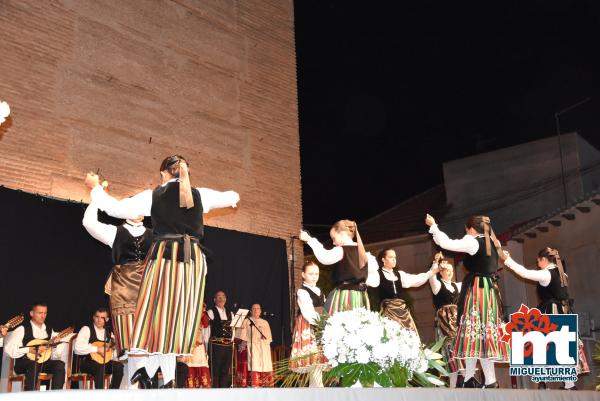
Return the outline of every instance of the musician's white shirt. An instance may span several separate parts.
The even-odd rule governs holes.
[[[24,327],[21,325],[11,332],[5,337],[4,352],[10,357],[16,359],[20,358],[28,353],[28,349],[23,343],[25,331]],[[31,324],[32,327],[33,337],[37,339],[42,339],[47,337],[46,325],[44,323],[40,328],[31,321],[24,324]],[[53,348],[51,359],[59,360],[67,349],[67,343],[63,343]],[[53,331],[49,334],[51,339],[59,333]],[[68,341],[63,339],[62,341]]]
[[[91,353],[98,353],[98,347],[94,346],[89,343],[91,333],[90,332],[90,326],[83,326],[78,333],[75,342],[74,346],[74,350],[75,354],[80,355],[87,355]],[[93,325],[96,334],[96,338],[100,340],[105,338],[105,328],[99,328]]]

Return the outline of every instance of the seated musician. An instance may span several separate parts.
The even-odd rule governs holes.
[[[119,389],[123,375],[123,366],[121,362],[115,360],[114,349],[114,336],[106,325],[108,320],[108,309],[99,306],[96,310],[93,316],[93,324],[89,326],[83,326],[79,332],[73,349],[80,359],[80,372],[89,374],[94,376],[94,381],[95,389],[104,389],[104,374],[112,374],[110,389]]]
[[[32,391],[35,387],[36,379],[36,375],[42,372],[52,374],[51,387],[53,390],[58,389],[62,389],[65,381],[65,366],[63,361],[59,360],[61,355],[67,348],[65,343],[49,348],[45,346],[35,347],[27,345],[38,340],[53,340],[57,339],[57,333],[45,324],[48,309],[45,303],[38,302],[33,304],[30,311],[31,320],[23,325],[15,329],[6,339],[4,351],[9,357],[15,359],[14,368],[15,373],[20,374],[25,374],[25,382],[24,391]],[[49,360],[44,361],[46,355],[51,355]]]
[[[233,314],[225,305],[227,299],[226,294],[222,291],[218,291],[214,297],[215,306],[206,312],[210,320],[209,351],[209,356],[211,365],[212,383],[212,388],[227,388],[231,386],[231,379],[232,349],[232,333],[230,325],[233,318]]]

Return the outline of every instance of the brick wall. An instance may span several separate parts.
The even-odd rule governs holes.
[[[12,118],[0,128],[0,185],[63,198],[88,201],[88,195],[83,183],[84,172],[99,169],[111,183],[110,192],[120,198],[159,183],[158,166],[163,157],[175,153],[184,155],[191,162],[192,184],[221,190],[234,189],[241,194],[240,209],[212,212],[206,221],[209,225],[287,239],[301,228],[300,174],[293,11],[293,0],[138,0],[134,1],[92,0],[41,1],[37,0],[0,0],[0,97],[11,104]]]

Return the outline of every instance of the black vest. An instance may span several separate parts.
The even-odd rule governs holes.
[[[393,273],[397,279],[397,281],[388,280],[383,271],[383,269],[379,269],[378,274],[379,272],[380,278],[379,291],[381,300],[388,299],[406,299],[406,290],[402,286],[401,277],[398,271],[394,269]],[[393,290],[395,285],[395,291]]]
[[[301,288],[302,289],[306,291],[309,295],[312,301],[312,303],[315,308],[322,307],[324,306],[326,298],[325,297],[323,293],[321,293],[321,295],[316,294],[312,289],[303,284]]]
[[[33,329],[32,324],[34,324],[30,321],[29,320],[29,324],[25,324],[23,325],[24,329],[24,336],[22,341],[23,345],[24,346],[31,341],[35,339],[36,339],[33,335]],[[47,333],[45,338],[41,338],[44,340],[49,340],[52,333],[52,328],[47,325],[46,326],[46,333]]]
[[[95,329],[93,324],[89,326],[88,327],[90,331],[90,335],[89,342],[90,344],[98,341],[105,342],[110,342],[112,332],[106,327],[105,328],[105,335],[108,338],[104,339],[100,339],[97,337]]]
[[[231,337],[231,328],[229,325],[231,322],[231,313],[229,309],[225,307],[225,311],[227,318],[226,320],[222,320],[219,312],[215,305],[211,309],[213,312],[214,319],[210,320],[211,333],[211,337],[222,338],[227,338]]]
[[[433,294],[433,302],[436,310],[438,310],[442,307],[446,305],[456,305],[458,300],[459,295],[459,291],[456,283],[452,282],[451,285],[454,289],[454,293],[450,292],[447,288],[443,281],[439,280],[441,284],[441,287],[437,294]]]
[[[179,207],[179,181],[172,181],[163,186],[159,186],[153,191],[152,198],[151,216],[154,240],[160,239],[161,236],[172,234],[176,234],[181,235],[186,234],[196,239],[197,242],[201,241],[204,233],[203,216],[203,208],[200,194],[197,189],[192,188],[192,193],[194,204],[192,208],[188,209]],[[172,241],[167,241],[162,257],[166,259],[171,259]],[[177,240],[180,244],[177,257],[178,261],[184,261],[184,253],[183,240]],[[158,247],[153,247],[151,258],[155,258],[158,251]],[[192,259],[196,258],[195,251],[195,247],[192,246]]]
[[[192,188],[192,193],[194,204],[192,208],[188,209],[179,207],[179,181],[172,181],[163,186],[160,186],[153,191],[152,198],[151,217],[154,237],[159,237],[168,234],[187,234],[201,240],[204,234],[203,215],[203,209],[200,194],[197,189]]]
[[[551,280],[549,285],[545,287],[541,286],[538,282],[537,287],[537,292],[540,299],[540,305],[548,305],[554,303],[558,303],[569,300],[568,287],[561,287],[560,278],[560,273],[557,267],[548,270],[551,276]]]
[[[333,265],[332,280],[333,284],[335,287],[353,284],[357,286],[366,281],[368,274],[368,267],[366,266],[361,270],[359,266],[358,247],[353,245],[342,246],[343,252],[343,257],[340,261]]]
[[[479,249],[475,255],[466,254],[463,261],[463,264],[468,271],[476,275],[489,276],[496,272],[498,268],[498,254],[493,242],[490,241],[491,251],[491,256],[486,256],[486,251],[485,238],[483,236],[475,238],[479,244]]]
[[[146,227],[144,234],[138,237],[134,237],[123,225],[117,227],[117,230],[112,249],[113,264],[117,265],[121,265],[129,262],[142,261],[144,260],[152,242],[152,231]]]

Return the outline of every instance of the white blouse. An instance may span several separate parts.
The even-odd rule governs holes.
[[[302,315],[309,323],[314,325],[320,318],[319,314],[315,310],[312,299],[309,293],[304,289],[301,288],[297,290],[297,302],[299,306]],[[320,296],[322,291],[317,286],[313,286],[303,282],[303,285],[308,287],[315,293]]]
[[[454,288],[451,281],[447,281],[442,279],[441,280],[435,275],[433,275],[429,280],[430,286],[433,294],[436,295],[438,294],[441,288],[442,284],[446,287],[446,289],[452,293],[454,293]],[[461,291],[462,284],[461,282],[457,282],[455,283],[459,292]]]
[[[92,202],[97,202],[98,208],[104,211],[113,217],[127,219],[134,219],[143,216],[150,216],[152,204],[152,190],[145,190],[131,197],[118,200],[106,193],[99,184],[91,192]],[[200,193],[203,210],[206,213],[213,209],[225,207],[236,207],[239,200],[239,194],[234,191],[229,191],[221,192],[207,188],[194,188]],[[178,179],[173,179],[162,185],[175,181]]]
[[[397,270],[400,276],[403,288],[407,288],[418,287],[424,284],[434,273],[430,270],[427,272],[417,274],[413,274],[407,273],[401,270]],[[382,269],[383,274],[387,280],[392,281],[397,281],[397,277],[393,272],[383,268]]]
[[[101,223],[98,219],[98,206],[96,202],[91,202],[86,209],[82,223],[84,227],[92,237],[104,244],[112,248],[117,232],[117,226],[110,224]],[[132,236],[139,237],[145,233],[145,228],[142,222],[135,223],[129,221],[122,226],[129,231]]]
[[[434,242],[442,248],[450,251],[467,253],[472,256],[476,254],[479,249],[479,243],[474,236],[467,234],[461,239],[452,240],[443,232],[439,228],[437,224],[435,224],[430,227],[429,232],[433,237]]]
[[[551,276],[550,269],[556,268],[556,265],[552,264],[548,265],[547,269],[528,269],[514,261],[510,256],[504,263],[508,267],[514,272],[521,277],[525,279],[534,281],[538,282],[541,286],[546,287],[550,284],[551,280]]]

